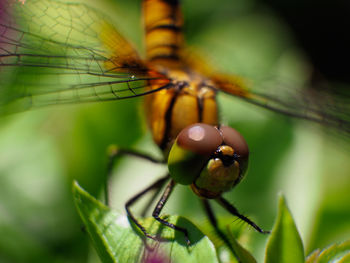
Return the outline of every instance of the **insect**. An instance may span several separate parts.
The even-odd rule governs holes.
[[[202,198],[204,207],[213,225],[220,235],[225,238],[218,228],[216,220],[208,200],[213,199],[235,216],[239,217],[260,232],[265,232],[253,222],[238,212],[236,208],[222,197],[222,193],[231,190],[243,177],[247,164],[249,151],[244,138],[235,130],[219,123],[216,96],[218,92],[224,92],[256,105],[287,115],[320,123],[348,134],[350,130],[349,113],[341,99],[332,95],[328,101],[326,91],[316,93],[312,90],[289,90],[288,96],[280,96],[276,91],[266,92],[252,89],[241,79],[216,73],[213,69],[203,65],[201,60],[186,53],[183,32],[184,25],[179,0],[146,0],[142,1],[144,17],[146,53],[145,60],[141,58],[129,42],[107,21],[103,15],[82,4],[66,4],[54,1],[40,0],[21,3],[7,0],[0,10],[0,73],[4,76],[1,81],[1,98],[0,103],[2,113],[20,111],[52,105],[121,100],[144,96],[146,118],[155,142],[164,153],[164,157],[168,163],[170,174],[160,179],[130,200],[125,206],[129,216],[147,237],[152,238],[130,210],[130,206],[148,191],[161,188],[168,181],[166,188],[153,213],[154,217],[162,223],[183,233],[188,244],[190,244],[190,238],[186,229],[169,223],[160,217],[160,212],[176,184],[190,185],[195,194]],[[111,163],[116,155],[129,154],[156,161],[151,158],[131,151],[121,150],[114,154]],[[37,79],[26,78],[34,73]],[[18,73],[22,78],[15,78]]]

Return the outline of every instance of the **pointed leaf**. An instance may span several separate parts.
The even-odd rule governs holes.
[[[266,250],[265,261],[267,263],[281,263],[279,262],[288,263],[294,263],[305,262],[304,252],[303,245],[302,241],[290,212],[282,195],[279,201],[279,209],[277,219],[271,234],[269,238]]]

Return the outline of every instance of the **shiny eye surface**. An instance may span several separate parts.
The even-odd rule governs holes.
[[[219,146],[222,144],[223,140],[222,136],[219,130],[213,126],[206,124],[199,123],[188,126],[179,133],[177,140],[178,145],[183,148],[202,155],[209,155],[213,153],[217,148]]]
[[[226,126],[222,126],[221,125],[220,130],[222,132],[223,140],[224,144],[230,146],[234,149],[235,153],[239,155],[242,159],[244,159],[248,158],[249,154],[249,149],[246,141],[240,133],[236,130],[230,127]]]

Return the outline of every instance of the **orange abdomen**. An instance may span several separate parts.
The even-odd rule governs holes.
[[[146,59],[149,61],[162,60],[163,58],[176,60],[179,59],[179,52],[183,45],[183,36],[182,32],[183,22],[182,14],[177,0],[144,0],[143,3],[144,29],[145,28]]]
[[[168,88],[151,94],[145,97],[145,110],[147,121],[152,133],[155,143],[166,153],[180,131],[190,124],[201,122],[213,125],[218,125],[218,113],[214,90],[207,87],[204,79],[196,73],[191,71],[185,61],[181,53],[184,42],[182,30],[183,24],[182,14],[179,5],[178,0],[143,0],[143,6],[145,33],[146,55],[146,60],[147,66],[160,74],[169,78]],[[160,87],[156,80],[149,82],[148,90],[153,90]]]

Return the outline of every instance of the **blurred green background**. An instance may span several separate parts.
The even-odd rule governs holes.
[[[158,156],[162,156],[153,143],[144,123],[140,99],[107,103],[61,106],[26,112],[0,118],[0,263],[35,262],[99,262],[86,234],[81,230],[82,224],[75,210],[71,193],[71,183],[74,178],[89,192],[99,198],[102,194],[102,182],[106,172],[107,148],[111,144],[140,150]],[[350,238],[350,180],[349,143],[328,136],[316,126],[301,122],[297,122],[224,95],[220,95],[222,121],[238,130],[245,136],[251,150],[250,166],[247,177],[231,192],[224,195],[244,213],[265,229],[272,227],[276,213],[278,193],[285,194],[303,239],[307,254],[317,248],[322,248],[332,243]],[[280,14],[268,5],[256,0],[221,0],[219,5],[215,0],[194,1],[182,1],[186,24],[186,40],[198,53],[206,54],[209,63],[226,72],[259,79],[278,73],[287,79],[292,76],[302,82],[309,77],[311,67],[307,52],[300,47],[291,29]],[[113,208],[124,212],[124,203],[137,192],[166,172],[166,168],[131,158],[125,158],[116,165],[112,182]],[[123,35],[132,40],[143,54],[140,1],[104,1],[89,3],[109,16]],[[185,187],[178,186],[163,213],[182,215],[198,224],[204,224],[206,220],[198,198]],[[245,226],[250,234],[243,244],[262,262],[266,238]],[[218,215],[227,218],[228,213],[215,206]],[[236,227],[243,224],[232,217],[230,225]]]

